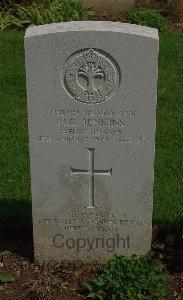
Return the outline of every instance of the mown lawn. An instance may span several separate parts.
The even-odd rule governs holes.
[[[27,230],[31,228],[31,194],[29,168],[27,117],[25,77],[23,39],[24,33],[20,32],[0,32],[0,118],[1,122],[0,133],[0,220],[0,230],[10,228]],[[159,70],[157,120],[156,145],[155,175],[154,198],[154,223],[160,225],[165,228],[179,228],[183,222],[183,191],[181,190],[182,184],[182,171],[183,119],[183,34],[179,33],[161,33],[160,38],[160,47]]]

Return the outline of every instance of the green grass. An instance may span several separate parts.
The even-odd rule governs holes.
[[[154,222],[167,228],[175,227],[180,227],[183,223],[183,200],[182,177],[183,137],[183,34],[179,33],[162,33],[160,37],[159,77],[158,88],[157,128],[156,139],[155,179],[154,194]]]
[[[31,221],[31,195],[29,169],[28,137],[27,122],[26,92],[25,83],[24,57],[23,42],[24,32],[1,32],[0,35],[0,118],[1,122],[0,137],[1,144],[0,149],[0,212],[1,228],[13,227],[20,228],[30,227]]]
[[[1,229],[9,226],[11,228],[31,228],[31,196],[29,166],[28,139],[26,97],[24,60],[23,39],[24,33],[20,32],[0,32],[0,117],[1,121],[0,138],[1,143],[0,150],[0,211]],[[153,217],[154,223],[166,228],[180,228],[182,223],[183,209],[183,193],[181,189],[182,172],[181,168],[182,164],[183,118],[182,114],[183,108],[183,34],[169,33],[161,33],[160,38],[159,78],[158,87],[158,98],[157,121],[155,173],[154,200],[154,213]]]

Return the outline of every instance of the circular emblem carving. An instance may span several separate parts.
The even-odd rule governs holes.
[[[70,56],[66,62],[65,71],[64,69],[63,76],[64,76],[63,81],[66,89],[70,96],[76,100],[83,103],[90,104],[100,103],[110,98],[115,92],[119,85],[120,81],[119,67],[115,61],[108,54],[103,51],[94,49],[84,49]]]

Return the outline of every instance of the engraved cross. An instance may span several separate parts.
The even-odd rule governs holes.
[[[89,155],[89,169],[87,170],[79,169],[75,169],[71,167],[71,175],[88,175],[89,177],[89,204],[87,208],[95,208],[94,203],[94,176],[97,175],[105,175],[112,176],[112,168],[109,170],[95,170],[94,167],[94,156],[95,148],[86,148],[87,151],[88,149]]]

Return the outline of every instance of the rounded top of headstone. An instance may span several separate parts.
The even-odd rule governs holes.
[[[34,36],[44,35],[62,32],[73,31],[94,31],[94,32],[98,31],[117,32],[129,34],[142,36],[155,39],[158,39],[158,29],[143,26],[125,23],[118,22],[102,21],[70,21],[72,22],[67,22],[55,23],[44,25],[30,27],[26,30],[25,37],[26,38],[28,38]]]

